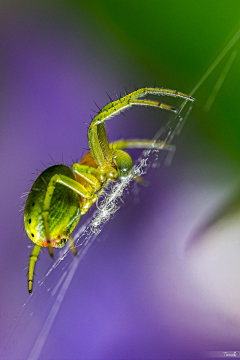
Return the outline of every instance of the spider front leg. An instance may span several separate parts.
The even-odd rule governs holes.
[[[111,107],[106,110],[100,112],[92,121],[89,127],[88,132],[88,136],[91,152],[96,163],[103,169],[110,165],[112,161],[113,157],[109,145],[104,124],[106,120],[108,120],[122,111],[129,108],[134,105],[156,107],[164,109],[171,111],[176,112],[176,109],[172,107],[155,101],[147,100],[142,100],[130,99],[125,97],[117,101],[112,103]]]
[[[143,88],[123,97],[116,101],[114,101],[105,106],[92,121],[89,127],[88,132],[88,136],[91,152],[95,161],[99,166],[99,167],[104,169],[107,167],[111,166],[113,158],[112,153],[110,149],[104,125],[105,121],[110,119],[114,116],[127,109],[134,105],[143,106],[156,107],[167,110],[175,112],[177,110],[173,107],[162,103],[150,100],[146,100],[138,99],[148,94],[163,95],[175,97],[182,98],[189,101],[194,101],[195,99],[191,97],[180,92],[175,91],[166,89],[154,88]]]
[[[114,101],[108,104],[102,108],[100,112],[105,111],[109,109],[116,103],[119,101],[121,102],[126,101],[132,99],[138,99],[145,96],[150,95],[164,96],[168,96],[177,98],[181,98],[188,101],[194,102],[195,100],[194,98],[190,96],[180,92],[174,90],[159,88],[144,87],[137,90],[123,97],[116,101]]]

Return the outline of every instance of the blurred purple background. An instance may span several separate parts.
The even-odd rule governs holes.
[[[137,196],[130,193],[121,209],[104,228],[97,243],[93,245],[78,268],[39,359],[140,359],[195,358],[205,350],[239,350],[239,327],[240,321],[238,280],[239,280],[238,242],[214,242],[223,227],[216,234],[204,232],[204,240],[187,249],[192,236],[227,199],[238,180],[239,170],[226,154],[205,138],[194,124],[194,120],[198,115],[193,111],[180,137],[174,139],[177,149],[171,168],[162,166],[151,169],[146,177],[150,184],[147,188],[139,186],[140,191]],[[31,242],[21,228],[24,216],[18,214],[22,203],[21,194],[29,188],[29,180],[36,179],[35,169],[44,170],[42,163],[52,165],[51,155],[56,162],[61,162],[62,154],[66,163],[70,164],[79,159],[88,147],[86,123],[90,122],[91,109],[97,110],[93,100],[102,108],[108,101],[106,90],[112,97],[123,92],[125,86],[130,93],[136,87],[154,85],[155,79],[140,65],[136,64],[134,57],[111,38],[103,29],[90,22],[90,18],[83,10],[81,21],[78,26],[70,19],[50,11],[44,12],[40,6],[28,7],[28,12],[23,6],[3,7],[0,20],[1,56],[1,107],[0,111],[1,171],[1,242],[0,265],[1,292],[0,303],[0,334],[4,351],[2,358],[27,359],[52,304],[49,297],[36,292],[32,307],[33,315],[28,310],[23,314],[25,325],[15,325],[15,319],[28,297],[26,275]],[[110,142],[122,138],[152,138],[169,117],[167,113],[141,108],[126,112],[126,117],[119,116],[106,124]],[[40,279],[52,263],[45,249],[36,267],[36,279]],[[167,80],[169,74],[165,70],[161,86],[170,87]],[[179,91],[188,92],[192,90],[183,84]],[[63,271],[60,265],[55,271],[60,275]],[[237,216],[231,220],[235,225],[239,221]],[[136,160],[141,152],[133,151]],[[169,101],[179,107],[180,101]],[[230,221],[224,228],[234,227]],[[222,275],[223,263],[226,271]]]

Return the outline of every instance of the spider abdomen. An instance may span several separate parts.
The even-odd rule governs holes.
[[[79,202],[79,196],[73,191],[62,184],[56,183],[49,210],[48,219],[49,233],[51,241],[51,245],[54,247],[60,248],[64,246],[68,238],[80,219],[81,214]],[[49,182],[54,175],[64,175],[74,180],[74,175],[71,169],[64,165],[55,165],[46,169],[38,176],[31,189],[25,206],[24,219],[25,228],[28,235],[35,244],[42,246],[47,246],[44,224],[42,213],[43,204]]]

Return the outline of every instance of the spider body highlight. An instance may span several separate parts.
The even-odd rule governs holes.
[[[132,148],[158,148],[171,150],[173,146],[160,141],[134,139],[130,140],[120,140],[109,144],[105,129],[105,121],[134,105],[150,106],[176,112],[176,108],[151,100],[143,100],[142,97],[148,94],[172,96],[187,100],[194,101],[192,97],[176,91],[158,88],[143,88],[136,91],[108,104],[102,108],[92,121],[88,130],[88,136],[90,151],[82,159],[80,163],[73,164],[72,169],[64,165],[55,165],[48,168],[41,173],[34,183],[29,193],[24,212],[24,221],[26,232],[35,245],[31,254],[29,263],[28,290],[32,292],[34,266],[42,247],[48,247],[49,253],[53,259],[52,247],[61,248],[69,241],[73,254],[77,254],[72,239],[71,234],[83,214],[97,201],[98,197],[110,181],[120,180],[126,177],[131,171],[133,163],[129,154],[121,149]]]

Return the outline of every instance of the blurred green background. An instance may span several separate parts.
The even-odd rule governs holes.
[[[137,73],[141,72],[148,79],[152,77],[154,83],[188,92],[193,88],[204,73],[239,28],[240,1],[175,1],[146,1],[142,0],[134,1],[45,1],[44,6],[70,17],[77,30],[79,20],[82,21],[82,12],[85,11],[86,22],[91,21],[91,30],[99,41],[95,44],[105,52],[105,45],[118,58],[119,62],[129,63],[129,70],[135,68],[135,73],[128,74],[137,82]],[[238,161],[240,160],[240,123],[237,109],[240,92],[239,86],[240,80],[240,58],[238,53],[215,102],[209,113],[201,112],[207,99],[230,56],[231,50],[195,95],[197,100],[195,107],[198,116],[193,125],[212,141],[216,143]],[[239,41],[234,48],[239,49]],[[90,30],[86,25],[87,31]]]

